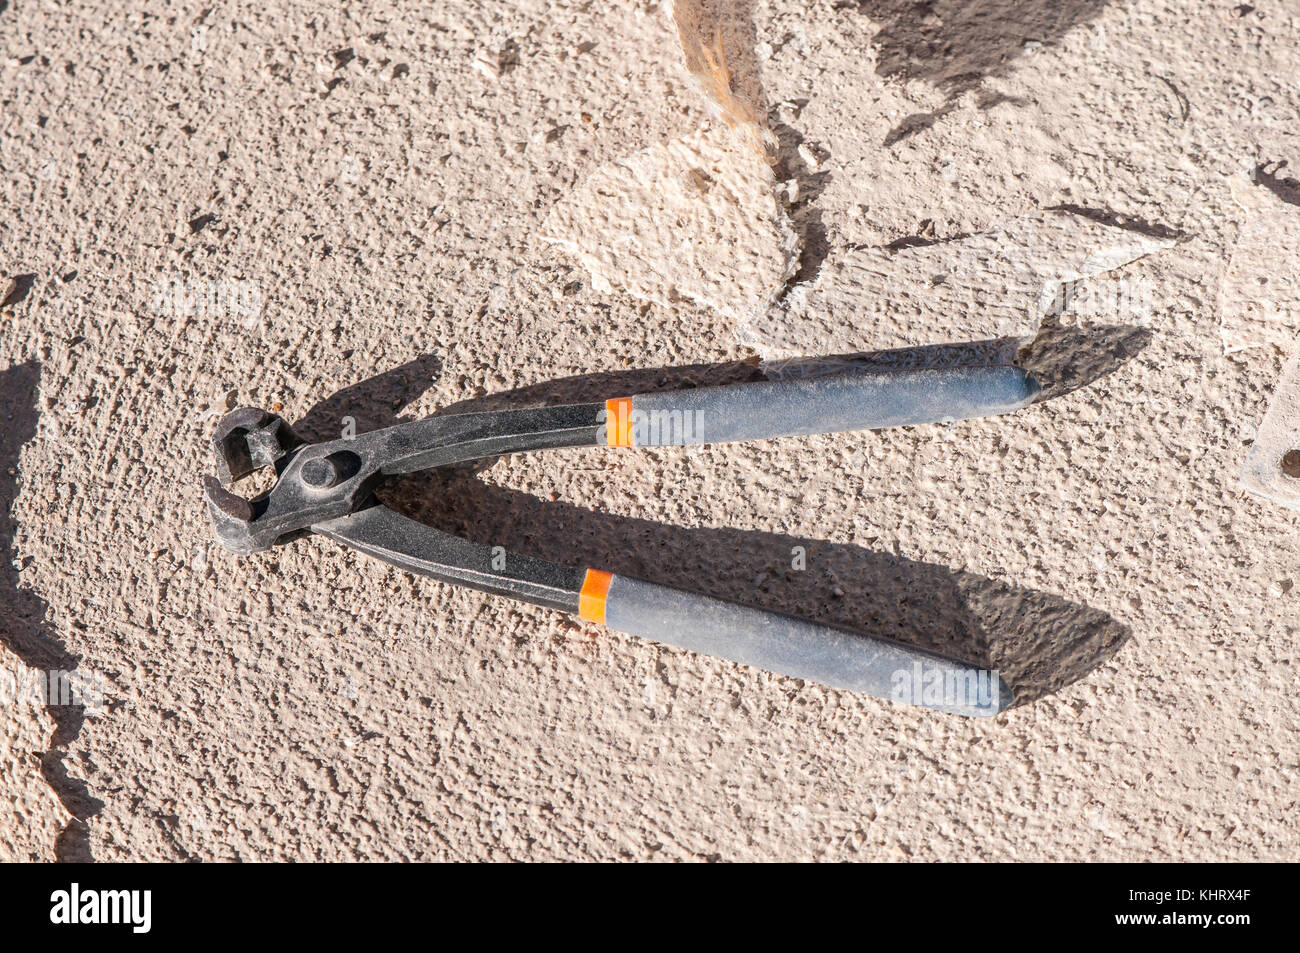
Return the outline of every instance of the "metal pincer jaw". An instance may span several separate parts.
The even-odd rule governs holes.
[[[265,495],[250,501],[227,490],[226,486],[265,467],[280,468],[289,454],[304,443],[281,417],[261,409],[248,407],[232,411],[220,419],[212,440],[217,477],[205,477],[205,490],[209,509],[219,541],[233,552],[244,554],[267,548],[251,538],[250,525],[266,506]]]

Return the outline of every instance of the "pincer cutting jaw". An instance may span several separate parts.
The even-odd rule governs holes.
[[[241,408],[221,419],[212,442],[218,476],[205,478],[205,491],[216,534],[223,546],[240,555],[268,548],[318,524],[345,516],[372,503],[372,490],[386,477],[525,449],[592,445],[601,429],[598,404],[493,413],[437,416],[322,443],[304,443],[281,417],[256,408]],[[274,467],[277,482],[269,491],[249,501],[225,489],[227,485],[264,467]]]
[[[226,414],[219,422],[211,442],[217,476],[205,477],[205,492],[216,535],[221,543],[234,552],[246,554],[266,547],[254,544],[249,527],[266,507],[266,496],[248,500],[227,490],[226,486],[263,468],[276,467],[278,471],[303,442],[284,419],[260,408],[244,407]]]
[[[244,477],[261,468],[274,465],[303,442],[281,417],[257,408],[245,407],[233,411],[222,418],[212,438],[219,483],[228,484]]]

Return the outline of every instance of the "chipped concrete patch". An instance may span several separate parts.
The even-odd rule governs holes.
[[[780,200],[768,150],[773,143],[761,111],[761,85],[752,53],[752,25],[745,5],[722,0],[677,0],[668,11],[682,49],[684,65],[714,122],[694,133],[657,144],[602,166],[554,208],[543,227],[542,239],[572,254],[590,274],[593,288],[607,294],[619,289],[636,298],[669,307],[682,300],[693,301],[736,321],[773,303],[796,272],[802,242]],[[739,72],[729,66],[728,50],[745,52]]]
[[[1300,350],[1289,360],[1278,381],[1274,394],[1247,458],[1242,473],[1242,483],[1251,492],[1291,508],[1300,509]]]
[[[1225,354],[1271,343],[1289,352],[1300,336],[1300,206],[1291,204],[1243,175],[1229,179],[1232,198],[1242,211],[1243,217],[1223,280],[1220,297],[1220,331]]]
[[[542,238],[572,254],[590,274],[593,287],[608,294],[617,288],[639,299],[670,307],[680,300],[691,300],[735,319],[774,300],[797,268],[799,240],[776,199],[770,165],[725,128],[715,127],[652,146],[601,167],[551,212],[543,226]]]
[[[1296,272],[1300,259],[1300,184],[1262,165],[1251,176],[1235,175],[1229,178],[1230,194],[1242,216],[1220,288],[1219,303],[1220,334],[1225,355],[1268,345],[1292,354],[1281,374],[1242,469],[1241,484],[1252,493],[1288,507],[1300,508],[1300,444],[1300,352],[1294,352],[1300,337],[1300,278]]]

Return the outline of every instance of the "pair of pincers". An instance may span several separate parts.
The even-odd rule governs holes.
[[[280,416],[250,407],[234,411],[222,418],[213,439],[218,476],[206,478],[207,499],[218,540],[234,553],[251,554],[312,531],[414,573],[567,612],[635,636],[833,687],[965,715],[992,715],[1010,705],[1013,696],[997,674],[892,641],[827,626],[591,568],[578,569],[477,544],[399,515],[376,499],[375,490],[388,477],[518,452],[581,446],[635,447],[718,443],[934,423],[1007,413],[1030,405],[1041,390],[1032,376],[1014,366],[907,370],[872,370],[795,380],[768,381],[639,395],[576,405],[436,416],[321,443],[305,443]],[[275,486],[252,500],[232,494],[225,486],[263,467],[275,468]]]

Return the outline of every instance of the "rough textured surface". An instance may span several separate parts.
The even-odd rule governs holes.
[[[801,278],[847,247],[972,234],[1036,209],[1067,205],[1186,236],[1177,246],[1124,267],[1123,276],[1150,283],[1154,310],[1135,333],[1131,315],[1067,321],[1043,357],[1060,370],[1095,364],[1101,376],[1008,418],[856,435],[611,455],[574,451],[501,461],[480,473],[408,480],[392,497],[408,512],[477,539],[994,660],[1030,702],[984,722],[949,719],[657,647],[536,610],[414,579],[315,539],[242,560],[213,547],[199,488],[214,416],[235,403],[276,404],[323,436],[346,414],[364,427],[437,408],[605,396],[752,376],[730,318],[680,301],[670,308],[591,290],[583,272],[532,239],[550,210],[601,164],[697,130],[697,92],[677,76],[681,53],[665,10],[651,3],[373,3],[344,14],[310,3],[10,3],[0,10],[0,274],[26,277],[0,329],[6,405],[27,418],[12,467],[0,588],[5,644],[56,649],[107,680],[107,711],[52,737],[42,774],[86,830],[59,839],[59,854],[100,858],[461,858],[1300,859],[1296,817],[1300,542],[1293,512],[1250,497],[1236,479],[1282,359],[1269,347],[1223,356],[1216,302],[1235,231],[1229,176],[1300,155],[1300,20],[1290,0],[1085,2],[753,2],[754,59],[809,252]],[[180,303],[155,283],[191,281]]]
[[[38,671],[26,665],[8,648],[0,646],[0,757],[0,862],[40,861],[55,856],[59,836],[72,819],[57,797],[42,771],[43,757],[56,730],[55,720],[43,706],[44,696],[30,690],[37,683]]]

